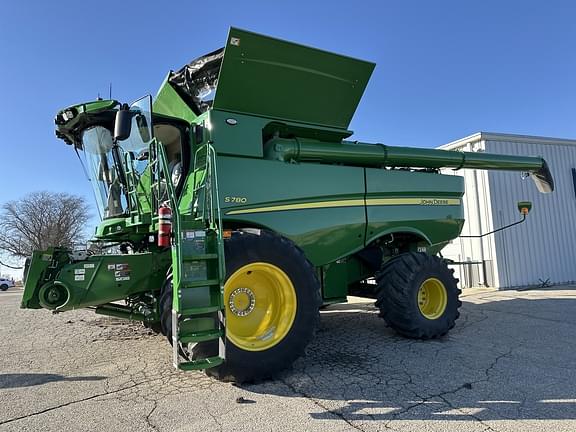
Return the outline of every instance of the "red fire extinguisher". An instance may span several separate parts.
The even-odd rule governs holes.
[[[164,203],[159,207],[158,214],[159,219],[158,222],[158,247],[169,247],[171,244],[172,218],[172,212],[170,208]]]

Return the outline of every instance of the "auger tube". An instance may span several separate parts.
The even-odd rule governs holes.
[[[376,167],[405,167],[439,169],[444,168],[452,168],[456,170],[464,168],[477,169],[518,171],[530,173],[539,191],[545,193],[554,191],[554,182],[546,161],[540,157],[517,156],[486,153],[452,151],[421,148],[401,147],[354,142],[331,143],[297,138],[290,139],[282,138],[273,138],[266,143],[266,158],[284,161],[338,163],[353,166]]]

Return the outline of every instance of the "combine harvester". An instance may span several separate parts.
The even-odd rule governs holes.
[[[375,297],[383,318],[396,332],[411,338],[427,339],[442,336],[455,325],[460,305],[457,281],[439,254],[443,247],[459,236],[464,222],[462,200],[464,186],[462,177],[438,173],[441,168],[513,170],[530,174],[541,193],[553,191],[553,179],[543,158],[398,147],[346,141],[353,133],[347,129],[375,64],[231,28],[225,47],[199,58],[175,72],[169,73],[154,100],[148,95],[130,106],[114,100],[99,100],[72,106],[56,114],[56,135],[84,155],[102,220],[86,253],[56,247],[34,252],[28,266],[22,308],[45,308],[58,313],[85,307],[105,315],[139,321],[166,335],[173,347],[173,365],[182,370],[204,369],[220,379],[243,381],[266,378],[291,365],[304,351],[314,335],[321,305],[344,302],[349,291]],[[520,205],[525,214],[529,208],[528,203]]]

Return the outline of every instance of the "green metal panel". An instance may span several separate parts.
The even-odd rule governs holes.
[[[329,301],[332,299],[341,299],[346,297],[348,293],[348,263],[344,260],[340,260],[322,267],[323,275],[322,281],[323,283],[323,299]]]
[[[464,192],[463,178],[459,176],[442,175],[434,173],[424,173],[366,168],[366,195],[368,224],[367,229],[367,243],[387,233],[400,232],[409,232],[420,236],[427,240],[431,245],[442,244],[458,236],[464,222],[463,209],[461,199]]]
[[[193,122],[196,118],[196,116],[189,106],[185,103],[173,88],[168,82],[168,76],[167,76],[158,91],[153,103],[153,113],[162,114],[173,117],[181,118],[189,122]]]
[[[215,147],[219,153],[249,156],[254,157],[262,157],[263,152],[262,131],[270,119],[214,110],[210,110],[209,115],[210,135]],[[229,119],[234,120],[233,124],[226,123]]]
[[[213,108],[224,110],[346,129],[355,111],[375,65],[371,63],[268,37],[234,28],[231,28],[228,36]]]
[[[269,228],[293,240],[305,251],[306,255],[315,266],[329,263],[362,247],[364,243],[365,223],[365,213],[363,205],[364,187],[364,174],[362,169],[332,165],[300,164],[287,164],[280,162],[254,159],[220,156],[218,160],[219,185],[222,214],[225,223],[241,226],[257,226]],[[309,208],[298,210],[274,211],[261,211],[257,209],[278,206],[288,206],[295,203],[299,205],[308,203]],[[355,206],[343,206],[314,208],[315,205],[327,201],[337,203],[341,201],[346,203],[357,202]]]
[[[338,141],[351,135],[350,131],[325,127],[317,127],[311,128],[307,125],[299,123],[285,121],[281,122],[267,118],[241,114],[228,111],[213,110],[207,111],[210,138],[219,154],[258,157],[263,157],[263,136],[272,136],[277,133],[283,136],[292,136],[305,137],[325,141]],[[195,120],[199,122],[202,116]]]

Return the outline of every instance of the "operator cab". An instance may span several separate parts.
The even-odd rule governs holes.
[[[76,150],[82,153],[85,169],[95,193],[97,208],[101,219],[125,217],[134,215],[136,211],[141,214],[152,212],[153,177],[160,174],[160,182],[154,183],[158,189],[153,197],[162,201],[167,199],[167,181],[171,182],[177,197],[180,195],[190,166],[191,152],[189,141],[190,124],[180,119],[164,115],[151,113],[151,97],[148,96],[137,101],[129,107],[114,101],[98,101],[68,108],[60,112],[56,117],[57,136],[69,144],[73,144]],[[167,157],[168,171],[161,169],[157,175],[152,172],[155,168],[150,162],[150,145],[153,139],[163,144]]]

